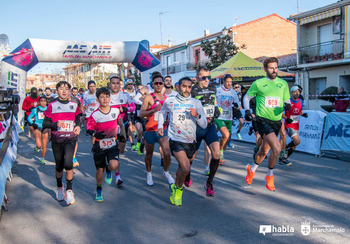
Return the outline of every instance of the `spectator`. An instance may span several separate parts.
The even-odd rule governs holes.
[[[335,104],[334,109],[335,107],[336,112],[346,112],[349,105],[349,97],[346,93],[343,87],[339,87],[338,89],[338,93],[335,98]]]

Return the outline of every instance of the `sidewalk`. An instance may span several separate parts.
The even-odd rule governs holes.
[[[80,164],[75,170],[73,186],[77,204],[67,207],[64,202],[58,203],[55,198],[56,182],[54,175],[54,163],[50,144],[47,154],[47,165],[41,165],[39,161],[40,154],[33,151],[34,145],[33,139],[21,136],[18,149],[18,157],[13,169],[13,180],[7,184],[7,193],[10,201],[9,212],[4,212],[0,224],[0,243],[321,243],[345,243],[350,241],[350,163],[328,158],[316,158],[312,155],[295,152],[291,159],[293,163],[292,167],[277,165],[274,171],[276,192],[269,192],[265,187],[264,178],[267,171],[266,159],[257,170],[252,186],[248,187],[245,182],[245,165],[252,162],[253,144],[235,142],[235,149],[228,149],[225,153],[226,162],[219,169],[213,185],[217,195],[213,198],[206,197],[204,188],[206,177],[200,174],[204,170],[203,153],[203,145],[193,165],[191,176],[193,185],[183,193],[183,205],[178,207],[170,204],[170,192],[166,180],[163,176],[158,151],[154,154],[152,170],[153,174],[154,186],[149,188],[146,184],[146,172],[144,164],[144,156],[138,156],[136,152],[132,152],[128,143],[128,151],[120,157],[121,169],[121,176],[124,182],[122,187],[116,188],[113,181],[111,186],[103,183],[104,203],[95,203],[95,168],[90,150],[90,138],[81,133],[77,158]],[[306,220],[310,222],[309,226],[304,224],[303,228],[310,229],[312,233],[304,236],[301,231],[301,222]],[[170,172],[174,178],[177,167],[176,161],[173,157]],[[341,233],[315,231],[334,231],[338,229]]]

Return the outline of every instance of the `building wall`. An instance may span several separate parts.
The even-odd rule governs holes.
[[[325,88],[332,86],[338,87],[340,86],[344,87],[346,92],[350,94],[350,65],[340,65],[342,66],[330,67],[326,67],[326,68],[310,70],[309,73],[305,72],[302,72],[301,79],[301,84],[304,89],[304,94],[311,95],[319,95],[319,92],[316,92],[316,87],[319,85],[314,83],[314,80],[324,78],[326,81]],[[321,110],[320,105],[326,105],[326,104],[330,105],[330,102],[318,99],[308,99],[306,103],[306,108],[314,110]]]
[[[245,44],[247,48],[241,51],[252,58],[256,58],[264,56],[280,56],[288,54],[295,53],[297,45],[296,40],[296,24],[293,23],[275,15],[273,15],[239,26],[233,27],[232,29],[234,33],[238,33],[234,37],[234,42],[240,46],[243,44]]]

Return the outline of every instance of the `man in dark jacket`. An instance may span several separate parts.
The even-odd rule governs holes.
[[[349,97],[344,90],[343,86],[338,88],[338,93],[336,97],[335,98],[335,104],[334,109],[335,107],[336,112],[346,112],[349,105]]]

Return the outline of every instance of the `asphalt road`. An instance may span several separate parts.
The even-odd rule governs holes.
[[[0,243],[230,243],[350,243],[350,162],[341,161],[328,158],[317,158],[312,155],[295,152],[291,159],[294,164],[290,167],[277,165],[274,171],[276,192],[270,192],[265,188],[264,177],[267,171],[266,159],[258,169],[251,187],[247,187],[245,181],[245,165],[252,162],[253,144],[235,142],[235,148],[225,152],[226,163],[220,167],[214,182],[215,198],[206,197],[204,187],[206,176],[201,175],[203,168],[203,145],[192,167],[192,186],[183,191],[183,206],[175,206],[170,203],[170,192],[166,180],[163,176],[158,149],[154,155],[152,168],[154,187],[146,186],[146,172],[144,164],[144,156],[140,156],[130,150],[120,157],[121,173],[124,183],[120,188],[114,187],[114,180],[111,186],[103,184],[104,203],[94,202],[96,184],[95,177],[95,169],[91,151],[90,138],[82,134],[79,140],[79,148],[77,156],[80,166],[75,169],[73,185],[76,201],[74,205],[68,206],[55,200],[56,181],[54,175],[54,163],[50,144],[46,157],[47,165],[41,165],[39,161],[40,154],[33,151],[34,140],[22,135],[18,148],[18,157],[13,168],[13,180],[7,183],[6,190],[10,201],[9,212],[4,212],[0,224]],[[176,161],[173,157],[170,172],[174,178],[177,167]],[[306,234],[310,229],[309,235],[302,235],[301,226]]]

